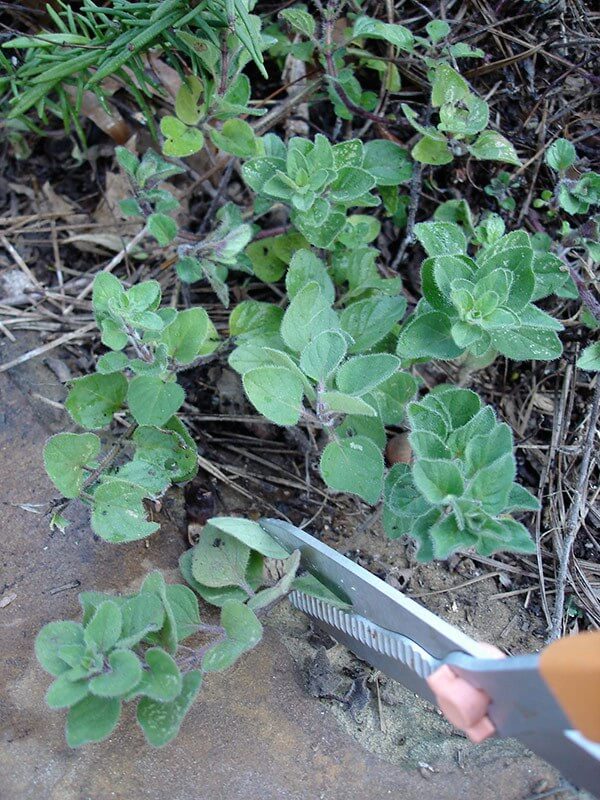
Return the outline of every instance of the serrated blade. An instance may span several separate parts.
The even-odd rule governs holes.
[[[485,647],[360,566],[304,531],[288,523],[271,519],[264,519],[259,522],[264,530],[290,552],[300,549],[302,565],[338,595],[346,599],[352,607],[353,613],[390,632],[407,637],[437,659],[442,659],[455,652],[461,652],[477,657],[486,658],[487,654]],[[349,642],[353,638],[344,633],[348,640],[343,642],[356,652]],[[393,663],[393,659],[383,653],[377,655]],[[393,672],[382,666],[382,670],[394,677]],[[364,660],[369,661],[369,656],[365,651]]]
[[[384,628],[359,615],[341,609],[319,599],[294,590],[289,596],[291,603],[297,608],[315,620],[338,641],[342,642],[353,652],[372,666],[380,668],[385,674],[402,682],[415,691],[431,700],[431,695],[424,680],[440,665],[440,661],[436,659],[422,647],[407,637]]]

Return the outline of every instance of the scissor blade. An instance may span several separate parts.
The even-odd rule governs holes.
[[[455,651],[486,659],[487,654],[485,647],[375,576],[309,534],[294,526],[278,520],[266,519],[259,522],[265,531],[290,552],[300,549],[302,565],[337,593],[342,593],[351,604],[354,613],[389,631],[402,634],[421,647],[435,659],[442,659]]]

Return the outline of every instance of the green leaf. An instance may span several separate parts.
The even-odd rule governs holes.
[[[365,437],[357,436],[352,438],[329,443],[324,450],[320,462],[321,473],[328,486],[336,490],[356,494],[370,504],[376,503],[381,494],[383,487],[384,461],[380,450],[372,440]]]
[[[113,373],[106,375],[94,374],[75,379],[65,402],[65,406],[73,420],[84,428],[99,429],[109,424],[114,413],[122,407],[126,397],[128,384],[126,379],[122,374]]]
[[[246,121],[239,119],[230,119],[225,121],[220,131],[213,128],[210,134],[212,140],[215,145],[222,150],[235,156],[243,158],[249,158],[258,155],[258,140],[252,128]]]
[[[102,697],[120,697],[131,691],[140,681],[142,677],[142,668],[138,658],[130,649],[115,649],[108,656],[109,671],[95,677],[89,681],[89,689],[94,695]]]
[[[430,136],[425,136],[418,141],[412,149],[411,154],[414,159],[421,163],[435,165],[443,165],[449,163],[453,160],[453,155],[446,141],[441,141]]]
[[[443,460],[420,460],[413,467],[413,479],[416,486],[426,499],[433,504],[443,504],[448,502],[448,498],[452,496],[460,497],[464,490],[463,478],[458,468],[454,463]]]
[[[473,144],[468,146],[468,150],[473,156],[479,160],[490,160],[499,161],[512,164],[516,166],[520,166],[521,162],[514,147],[507,139],[497,132],[488,130],[481,133],[477,139]]]
[[[381,22],[381,21],[365,16],[360,16],[355,21],[352,35],[352,39],[366,37],[364,38],[382,39],[396,46],[400,49],[406,51],[411,52],[413,48],[413,35],[407,28],[401,25]]]
[[[349,415],[344,420],[335,430],[336,434],[341,438],[359,436],[363,436],[373,440],[380,449],[384,449],[386,442],[386,435],[384,425],[379,417],[369,417]]]
[[[204,142],[204,137],[201,131],[196,128],[189,127],[174,116],[166,116],[161,119],[160,126],[161,131],[166,138],[162,146],[162,150],[165,155],[171,157],[186,157],[194,154],[198,152],[202,149]],[[151,234],[155,235],[159,243],[163,243],[151,229]]]
[[[59,709],[73,706],[88,695],[88,682],[86,679],[72,680],[70,674],[66,673],[57,678],[51,685],[46,694],[46,702],[49,707],[53,709]]]
[[[447,22],[440,20],[433,20],[426,25],[427,33],[430,39],[434,44],[447,37],[451,29]]]
[[[287,559],[290,553],[280,545],[262,528],[258,522],[238,517],[214,517],[209,519],[207,524],[213,528],[234,538],[243,543],[253,550],[271,559]]]
[[[279,12],[278,16],[288,24],[295,30],[299,32],[309,39],[315,36],[316,24],[314,17],[305,10],[298,8],[292,8],[290,9],[285,9]]]
[[[142,501],[146,494],[146,490],[138,486],[118,480],[111,480],[99,485],[94,494],[94,498],[91,521],[94,532],[104,540],[115,543],[133,541],[146,537],[158,530],[160,526],[156,523],[147,521],[146,512]]]
[[[577,361],[577,366],[581,369],[592,371],[600,371],[600,342],[595,342],[584,349]]]
[[[364,399],[377,408],[381,422],[385,425],[397,425],[402,421],[406,404],[410,401],[417,391],[417,384],[413,376],[406,372],[397,372],[393,376],[377,386],[372,392],[366,395]]]
[[[102,355],[98,360],[96,366],[96,371],[101,374],[108,374],[123,371],[129,364],[129,359],[123,352],[109,352]]]
[[[155,570],[147,575],[141,587],[141,592],[150,593],[158,597],[163,607],[165,615],[163,626],[159,631],[148,634],[145,640],[153,644],[159,644],[172,653],[176,652],[178,640],[177,622],[169,599],[168,588],[163,576],[160,572]]]
[[[555,331],[532,327],[523,326],[507,330],[497,330],[490,332],[493,347],[507,357],[516,360],[551,360],[559,357],[562,352],[562,345]]]
[[[199,105],[199,100],[204,91],[204,86],[200,79],[194,75],[188,75],[182,83],[177,93],[175,103],[175,108],[177,116],[181,121],[187,125],[195,125],[198,123],[202,113],[202,109]]]
[[[254,334],[254,335],[275,333],[279,331],[284,312],[280,307],[268,303],[249,300],[240,302],[233,310],[229,318],[229,331],[231,336],[238,336],[246,334]]]
[[[323,331],[314,338],[302,351],[300,361],[300,368],[305,374],[317,381],[325,382],[337,368],[345,356],[347,349],[346,339],[337,331]]]
[[[397,186],[410,180],[412,173],[412,166],[408,152],[397,144],[388,140],[369,140],[364,147],[364,154],[363,169],[369,173],[375,180],[378,186]]]
[[[395,356],[385,353],[373,354],[358,356],[349,359],[343,363],[336,373],[336,384],[340,391],[349,394],[362,395],[370,391],[391,377],[400,368],[400,360]]]
[[[459,73],[447,64],[441,63],[435,68],[434,79],[432,87],[431,102],[434,107],[439,107],[446,103],[455,104],[468,98],[470,94],[470,90],[466,81]]]
[[[86,626],[84,633],[84,638],[85,642],[88,646],[97,648],[102,653],[106,653],[110,651],[118,641],[121,633],[122,625],[122,615],[119,606],[110,599],[101,603],[97,608],[91,620]]]
[[[231,600],[223,605],[220,622],[227,635],[226,640],[218,643],[207,652],[202,663],[203,670],[207,672],[220,671],[227,669],[244,653],[256,646],[262,637],[262,625],[252,610],[239,601]]]
[[[171,482],[170,477],[165,470],[151,463],[136,458],[126,463],[113,473],[109,474],[105,474],[103,479],[106,481],[114,477],[115,479],[136,485],[144,489],[149,497],[158,498],[165,492]]]
[[[160,430],[151,426],[140,426],[134,431],[132,439],[136,447],[135,455],[136,459],[154,464],[167,473],[173,482],[182,482],[194,476],[197,468],[197,451],[196,446],[178,417],[173,417],[166,424],[167,429]]]
[[[507,504],[506,511],[516,511],[520,510],[527,511],[538,511],[541,507],[538,499],[525,488],[518,484],[514,483],[510,489]]]
[[[418,313],[405,324],[398,339],[397,353],[401,358],[412,359],[427,357],[446,360],[455,358],[462,353],[463,349],[457,346],[452,336],[452,322],[447,315],[439,311]]]
[[[321,393],[321,401],[329,412],[359,415],[364,415],[370,417],[376,417],[377,413],[375,409],[364,400],[363,398],[332,390]]]
[[[119,648],[129,648],[139,643],[148,633],[160,630],[164,621],[164,608],[158,597],[154,594],[146,592],[141,592],[126,600],[121,607],[122,621],[122,626],[118,644]]]
[[[493,514],[497,514],[504,510],[508,502],[509,495],[516,473],[515,461],[511,451],[495,461],[490,465],[482,469],[475,475],[468,488],[467,496],[480,501],[485,511]]]
[[[148,230],[152,236],[156,239],[159,245],[164,246],[168,245],[176,237],[178,230],[177,222],[172,218],[161,213],[153,213],[148,217],[147,224]]]
[[[402,297],[380,297],[375,296],[353,303],[343,310],[340,319],[343,330],[351,336],[354,342],[349,348],[350,353],[360,353],[370,349],[386,336],[406,311],[406,300]]]
[[[291,591],[291,587],[300,564],[301,551],[297,550],[286,560],[284,567],[285,573],[274,586],[262,590],[249,598],[247,606],[255,611],[270,605],[286,595]]]
[[[573,144],[564,138],[560,138],[553,142],[545,153],[545,162],[554,170],[558,172],[563,172],[570,168],[575,163],[577,156],[575,148]]]
[[[140,683],[135,691],[153,700],[163,703],[172,701],[181,694],[182,684],[182,677],[179,669],[173,658],[161,648],[155,647],[147,650],[144,655],[147,667],[144,672]]]
[[[336,594],[322,583],[312,574],[308,573],[295,578],[292,584],[292,590],[298,591],[324,601],[329,604],[345,610],[351,609],[351,603],[344,598],[340,597],[341,592],[336,588]]]
[[[189,364],[196,358],[209,333],[209,317],[205,310],[199,306],[179,312],[174,320],[161,332],[159,340],[167,346],[168,355],[180,364]]]
[[[181,693],[170,702],[160,702],[147,697],[141,699],[137,707],[137,720],[144,733],[146,739],[153,747],[161,747],[167,744],[176,737],[183,721],[198,693],[202,682],[202,673],[194,669],[183,676]]]
[[[47,624],[40,630],[35,641],[35,654],[40,664],[46,671],[55,676],[65,673],[69,668],[69,664],[59,657],[59,651],[63,646],[76,645],[84,645],[83,625],[72,621],[55,621]]]
[[[284,315],[281,326],[281,334],[285,343],[290,349],[300,353],[312,339],[325,330],[334,330],[340,327],[336,313],[331,309],[330,304],[324,296],[318,283],[311,281],[293,297]]]
[[[192,571],[193,577],[200,583],[208,587],[241,586],[245,583],[245,575],[250,555],[250,548],[238,540],[211,527],[205,527],[199,541],[193,550]]]
[[[314,282],[319,285],[324,302],[330,305],[335,301],[335,288],[326,268],[321,260],[314,255],[310,250],[300,249],[293,254],[285,280],[288,297],[292,299],[309,283]]]
[[[192,572],[193,548],[182,554],[179,562],[180,570],[186,581],[201,598],[212,605],[221,607],[228,600],[232,599],[246,601],[248,597],[248,591],[235,586],[221,587],[206,587],[195,579]],[[253,590],[257,590],[263,583],[263,557],[258,553],[252,550],[246,574],[246,580]]]
[[[437,256],[462,255],[466,253],[467,247],[467,240],[462,230],[457,224],[446,222],[431,222],[427,223],[419,223],[415,225],[414,231],[417,238],[429,256]]]
[[[49,438],[44,447],[44,465],[49,476],[62,495],[67,498],[76,498],[82,490],[84,482],[89,473],[84,468],[93,469],[97,464],[96,460],[100,452],[101,444],[99,437],[94,434],[59,433]]]
[[[197,599],[193,592],[187,587],[181,584],[167,584],[165,590],[168,603],[174,620],[176,631],[178,641],[182,641],[197,633],[200,626],[200,618]]]
[[[110,315],[110,305],[112,304],[118,307],[125,293],[124,288],[119,280],[113,274],[106,272],[99,272],[94,279],[92,291],[92,305],[95,318],[98,323],[102,322],[104,319]]]
[[[118,699],[109,699],[88,695],[70,709],[67,717],[66,732],[67,743],[70,747],[75,748],[88,743],[101,741],[111,734],[117,725],[122,705]]]
[[[332,200],[338,202],[359,205],[358,200],[371,189],[375,186],[375,178],[366,170],[353,167],[343,167],[338,171],[335,179],[329,188],[329,194]]]
[[[248,398],[258,411],[270,420],[280,425],[295,425],[299,420],[302,412],[303,384],[299,377],[290,370],[284,367],[267,366],[250,370],[244,373],[242,380],[245,392]]]
[[[133,178],[135,178],[137,168],[139,164],[138,158],[131,152],[124,147],[118,145],[115,149],[115,154],[118,162],[123,169]],[[109,274],[108,272],[103,274]]]
[[[130,381],[127,396],[127,400],[130,411],[138,424],[147,425],[163,426],[179,409],[185,400],[185,392],[179,384],[172,382],[166,383],[158,377],[146,376],[137,376]]]

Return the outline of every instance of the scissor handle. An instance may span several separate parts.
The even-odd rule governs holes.
[[[542,651],[539,661],[539,671],[554,696],[576,729],[589,739],[600,742],[600,631],[582,633],[557,640]]]

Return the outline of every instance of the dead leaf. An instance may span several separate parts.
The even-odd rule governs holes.
[[[11,603],[17,598],[17,594],[16,593],[12,593],[2,597],[0,600],[0,608],[3,608],[7,606]]]

